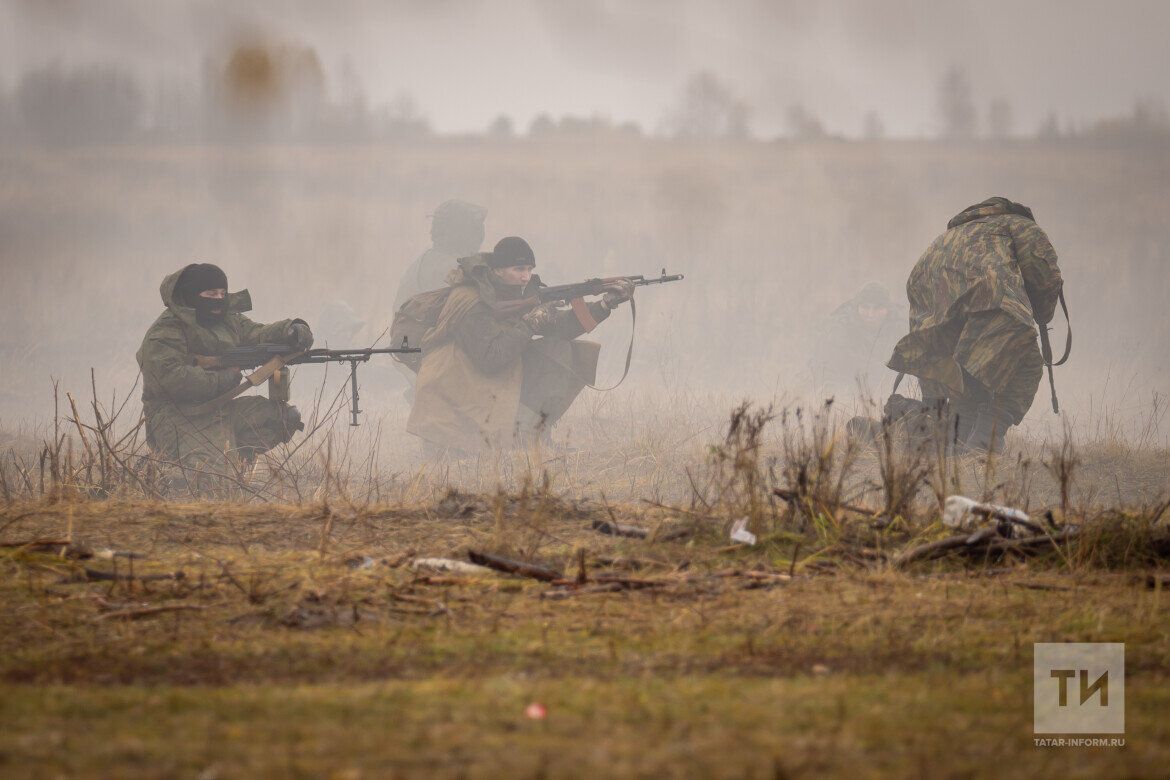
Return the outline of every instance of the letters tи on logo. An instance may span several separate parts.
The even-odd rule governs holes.
[[[1125,664],[1124,643],[1035,643],[1034,648],[1034,732],[1040,734],[1124,734],[1125,711],[1124,668]]]

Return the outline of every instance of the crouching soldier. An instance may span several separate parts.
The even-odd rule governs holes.
[[[252,308],[247,290],[228,294],[226,274],[214,264],[192,264],[164,278],[160,290],[165,309],[146,333],[137,355],[143,382],[143,401],[147,440],[153,452],[162,459],[182,465],[189,484],[193,481],[188,469],[206,473],[195,478],[197,486],[211,484],[223,477],[234,478],[255,461],[255,456],[291,439],[294,433],[303,428],[298,411],[283,398],[245,397],[216,402],[242,383],[239,369],[203,367],[213,362],[203,359],[219,355],[229,348],[276,342],[301,350],[311,347],[314,337],[303,320],[283,320],[267,325],[257,324],[243,314]]]
[[[565,413],[582,389],[594,381],[600,345],[576,338],[591,328],[608,317],[613,308],[631,299],[634,285],[624,280],[611,285],[600,300],[588,303],[580,313],[548,304],[538,305],[535,296],[542,283],[533,272],[536,257],[526,240],[510,236],[498,242],[493,251],[462,258],[447,280],[448,288],[435,324],[424,335],[414,403],[406,429],[441,450],[467,453],[528,443],[535,437],[547,437],[550,427]]]
[[[1063,285],[1056,254],[1045,232],[1038,226],[1030,208],[1001,197],[993,197],[960,211],[927,249],[910,274],[907,285],[910,308],[910,333],[897,342],[888,367],[918,378],[927,407],[945,403],[956,418],[954,430],[958,444],[975,451],[1003,450],[1005,430],[1020,423],[1032,404],[1046,364],[1037,340],[1037,326],[1044,329],[1052,319]]]

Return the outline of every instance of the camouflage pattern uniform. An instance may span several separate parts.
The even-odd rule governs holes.
[[[877,384],[888,372],[884,362],[901,335],[905,333],[905,312],[903,307],[894,304],[887,288],[875,282],[869,282],[855,295],[832,312],[818,330],[811,358],[813,376],[826,396],[842,397],[857,389],[859,379],[864,390],[878,392]],[[886,316],[877,322],[868,322],[860,316],[859,309],[863,304],[886,309]]]
[[[255,323],[242,313],[251,310],[251,298],[246,290],[227,295],[223,321],[210,327],[198,324],[195,310],[176,299],[176,286],[185,268],[165,277],[159,290],[166,309],[149,328],[136,355],[142,374],[147,440],[153,452],[162,459],[214,475],[235,476],[237,463],[251,461],[257,454],[290,440],[294,432],[304,427],[294,406],[253,395],[231,400],[216,411],[200,411],[199,406],[226,393],[241,383],[239,370],[207,369],[195,365],[195,356],[217,356],[232,347],[285,342],[294,320],[283,320],[266,325]]]
[[[1037,341],[1037,322],[1042,326],[1051,321],[1062,285],[1055,250],[1028,208],[998,196],[964,209],[948,223],[948,229],[930,245],[911,272],[906,286],[910,307],[910,333],[899,341],[888,364],[891,369],[918,377],[924,400],[947,399],[960,420],[961,438],[964,425],[974,426],[975,446],[983,448],[993,425],[999,439],[1008,426],[1021,422],[1031,405],[1043,374],[1043,362]]]

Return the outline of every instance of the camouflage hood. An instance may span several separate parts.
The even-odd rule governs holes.
[[[1033,214],[1030,208],[1000,196],[994,196],[981,202],[968,207],[951,219],[946,228],[951,229],[976,220],[1001,215],[1014,214],[1035,221]]]
[[[188,324],[195,325],[195,309],[176,300],[175,295],[175,289],[182,274],[194,264],[190,264],[164,277],[160,287],[160,295],[165,307],[175,315]],[[241,291],[227,294],[225,298],[225,310],[227,314],[248,312],[253,308],[249,292],[245,289]]]
[[[228,294],[225,299],[226,315],[222,322],[206,328],[197,322],[195,309],[176,299],[176,285],[186,267],[167,276],[159,288],[165,308],[147,331],[136,357],[143,374],[143,402],[148,416],[155,415],[161,408],[184,407],[183,419],[187,419],[191,413],[189,406],[203,403],[230,389],[237,380],[232,372],[205,370],[194,363],[191,357],[219,355],[231,347],[283,342],[292,321],[286,319],[267,325],[253,322],[243,313],[251,309],[251,300],[247,290]]]
[[[967,208],[949,222],[948,229],[932,242],[910,273],[906,288],[910,308],[909,333],[898,342],[888,365],[892,369],[947,386],[952,393],[964,393],[964,372],[980,381],[992,394],[1002,392],[1018,344],[1035,344],[1037,322],[1046,325],[1051,319],[1063,283],[1052,244],[1026,207],[998,196]]]

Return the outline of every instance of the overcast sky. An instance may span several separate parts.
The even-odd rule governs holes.
[[[197,80],[203,57],[221,52],[241,34],[314,47],[333,79],[348,62],[374,103],[409,90],[439,132],[481,131],[497,113],[510,114],[522,128],[538,112],[606,115],[617,121],[634,120],[653,131],[691,73],[704,69],[716,73],[753,107],[753,131],[766,137],[781,130],[786,106],[800,101],[833,131],[856,136],[868,111],[878,111],[891,135],[929,134],[935,129],[935,91],[940,75],[953,63],[969,70],[981,115],[992,98],[1012,101],[1019,131],[1031,133],[1051,109],[1067,120],[1082,121],[1130,110],[1136,99],[1170,100],[1170,3],[1163,0],[882,0],[489,0],[293,0],[262,2],[243,0],[0,0],[0,74],[9,89],[24,68],[57,60],[68,63],[114,60],[132,66],[145,80]]]

